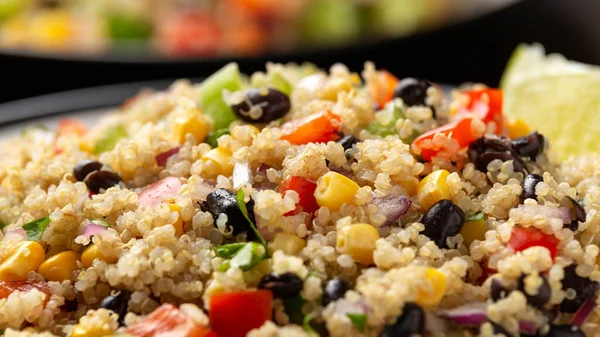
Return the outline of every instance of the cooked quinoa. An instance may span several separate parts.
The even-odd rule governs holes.
[[[217,336],[221,337],[364,336],[599,336],[600,313],[595,311],[599,289],[600,156],[593,154],[559,163],[548,140],[529,126],[502,115],[502,92],[482,85],[467,85],[448,94],[439,86],[419,78],[400,79],[368,62],[360,75],[337,63],[327,73],[309,65],[268,64],[266,72],[244,77],[232,63],[198,85],[179,80],[164,92],[144,92],[126,102],[117,112],[103,116],[90,130],[75,120],[63,120],[55,131],[39,127],[25,128],[20,137],[0,144],[0,327],[6,336]]]

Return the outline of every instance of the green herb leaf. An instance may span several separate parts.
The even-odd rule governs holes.
[[[356,314],[348,313],[347,316],[351,321],[353,324],[361,333],[364,332],[367,320],[367,315],[365,314]]]
[[[299,295],[289,298],[284,299],[284,311],[288,316],[291,323],[298,324],[303,324],[304,318],[302,311],[303,304],[307,302]]]
[[[212,248],[214,249],[219,257],[224,258],[230,259],[231,258],[239,251],[246,246],[246,243],[235,243],[231,244],[228,244]]]
[[[231,260],[230,263],[232,267],[238,267],[244,271],[248,271],[261,262],[266,256],[266,248],[260,244],[253,242],[247,242],[243,248],[239,250]]]
[[[230,131],[227,127],[223,129],[219,129],[213,132],[209,133],[205,139],[205,143],[209,144],[212,148],[214,148],[218,147],[218,141],[217,143],[218,138],[222,136],[230,133]]]
[[[127,132],[122,125],[118,124],[108,129],[102,138],[97,141],[93,150],[93,154],[99,154],[113,149],[121,138],[127,137]]]
[[[471,221],[475,221],[484,219],[484,215],[483,211],[480,211],[470,216],[465,219],[465,222]]]
[[[399,105],[397,101],[392,101],[385,106],[384,109],[375,114],[379,117],[372,123],[371,123],[367,129],[371,134],[379,136],[383,138],[387,136],[397,134],[396,127],[396,121],[401,118],[405,118],[405,115],[401,105]]]
[[[313,315],[311,314],[309,314],[305,316],[303,320],[303,327],[306,331],[309,334],[313,335],[317,335],[316,331],[313,328],[310,324],[311,320],[313,319]]]
[[[49,216],[24,224],[22,227],[26,232],[26,236],[27,240],[34,241],[39,241],[50,222]]]
[[[243,189],[240,188],[236,194],[236,200],[237,204],[241,211],[244,216],[249,223],[256,236],[264,247],[267,249],[267,242],[257,229],[253,221],[249,218],[245,202],[245,197]],[[268,257],[268,252],[267,255]]]
[[[42,131],[50,131],[50,130],[47,125],[40,123],[38,124],[27,126],[21,129],[20,134],[21,137],[25,136],[28,132],[33,131],[37,131],[35,130]]]
[[[105,221],[98,219],[94,219],[90,220],[91,223],[102,226],[108,228],[110,228],[110,224],[109,224]]]

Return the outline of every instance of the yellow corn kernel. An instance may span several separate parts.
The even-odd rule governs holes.
[[[356,224],[344,227],[337,233],[336,245],[337,251],[343,254],[348,254],[357,262],[363,265],[368,266],[373,264],[373,253],[376,247],[376,241],[381,237],[378,231],[374,226],[367,224]]]
[[[216,173],[224,176],[231,176],[233,172],[234,163],[233,163],[231,150],[224,148],[218,147],[213,149],[206,153],[202,156],[202,160],[207,161],[212,161],[218,169]]]
[[[288,233],[277,233],[274,238],[269,244],[269,250],[271,254],[275,251],[280,250],[284,252],[288,255],[294,256],[300,252],[306,245],[306,241],[296,235]]]
[[[102,337],[107,336],[113,333],[113,331],[107,327],[101,326],[94,326],[90,328],[86,328],[80,325],[81,324],[77,324],[72,328],[70,336],[73,337]]]
[[[317,187],[314,193],[315,198],[319,206],[326,207],[331,211],[337,211],[344,204],[354,204],[353,198],[361,186],[347,177],[336,172],[330,171],[318,179],[317,183]]]
[[[202,142],[206,136],[208,132],[208,125],[205,118],[202,114],[199,113],[192,116],[182,117],[177,118],[174,123],[174,127],[175,137],[179,142],[181,144],[185,143],[187,133],[191,133],[194,136],[197,142]]]
[[[30,30],[31,36],[40,48],[53,48],[65,46],[74,33],[72,19],[67,11],[46,11],[38,14],[31,22]]]
[[[263,276],[269,274],[272,270],[270,262],[271,260],[267,259],[262,261],[250,270],[245,272],[244,273],[244,279],[247,284],[258,284]]]
[[[80,259],[80,254],[73,251],[65,251],[51,257],[45,261],[39,266],[38,271],[43,276],[49,281],[56,281],[58,282],[71,279],[74,271],[78,269],[77,263]]]
[[[446,275],[434,268],[425,267],[424,280],[421,281],[416,302],[423,307],[431,307],[436,306],[440,302],[444,295],[447,287],[447,279]]]
[[[509,120],[506,126],[508,133],[509,138],[513,139],[526,136],[527,135],[531,132],[530,128],[526,122],[520,119],[513,119]]]
[[[485,234],[488,230],[485,219],[478,220],[468,221],[464,223],[460,233],[463,237],[465,246],[468,248],[475,239],[481,241],[485,240]]]
[[[445,170],[436,170],[421,180],[418,186],[417,198],[422,209],[426,210],[430,208],[432,205],[441,200],[450,198],[450,192],[446,180],[450,173]]]
[[[12,253],[0,266],[0,281],[12,281],[27,280],[27,274],[32,271],[36,271],[45,258],[45,252],[43,247],[38,242],[32,241],[22,241],[16,245]]]
[[[179,205],[173,203],[169,203],[168,205],[171,212],[177,212],[178,216],[177,221],[172,225],[175,229],[176,235],[179,236],[183,235],[183,221],[180,214],[181,208]]]
[[[102,260],[109,264],[117,262],[118,259],[113,257],[107,257],[101,254],[98,248],[95,244],[92,244],[86,248],[81,255],[81,261],[84,268],[88,268],[92,266],[93,262],[97,259]]]

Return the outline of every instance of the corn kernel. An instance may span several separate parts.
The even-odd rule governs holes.
[[[217,174],[225,176],[232,176],[234,164],[232,158],[232,153],[229,149],[225,148],[218,147],[211,150],[202,156],[202,160],[207,161],[212,161],[217,168]]]
[[[326,207],[331,211],[337,211],[344,204],[354,204],[353,198],[361,186],[347,177],[336,172],[330,171],[318,179],[317,183],[317,187],[314,193],[315,198],[319,206]]]
[[[481,241],[485,240],[485,234],[488,230],[485,219],[478,220],[468,221],[464,223],[460,233],[463,237],[465,246],[470,248],[471,243],[475,240]]]
[[[262,261],[250,270],[245,272],[244,273],[244,279],[247,284],[258,284],[264,275],[269,274],[272,270],[270,261],[271,260],[267,259]]]
[[[0,266],[0,280],[5,281],[12,281],[27,280],[27,274],[32,271],[36,270],[44,260],[45,256],[44,248],[37,242],[33,241],[23,241],[16,245],[12,253]]]
[[[436,306],[440,302],[444,295],[447,287],[447,279],[446,275],[434,268],[424,267],[425,269],[424,275],[425,279],[420,282],[421,287],[419,288],[416,302],[423,307],[431,307]]]
[[[417,198],[422,209],[425,210],[429,209],[432,205],[441,200],[450,198],[450,192],[446,180],[450,173],[445,170],[436,170],[421,180],[418,186]]]
[[[344,227],[337,233],[336,248],[342,254],[348,254],[357,262],[366,266],[373,265],[373,253],[376,247],[376,241],[381,237],[377,229],[371,225],[367,224],[355,224],[353,225]]]
[[[513,119],[509,120],[506,126],[508,133],[509,138],[513,139],[526,136],[527,135],[531,132],[530,128],[526,122],[520,119]]]
[[[197,142],[202,142],[205,138],[208,132],[208,126],[206,120],[202,114],[199,113],[192,116],[182,117],[177,118],[174,123],[174,127],[175,137],[179,142],[181,144],[185,143],[187,133],[191,133],[194,136]]]
[[[92,266],[94,260],[99,259],[104,261],[109,264],[117,262],[118,259],[113,257],[106,257],[100,253],[99,248],[94,244],[92,244],[86,248],[81,255],[81,261],[84,268],[88,268]]]
[[[176,221],[173,225],[175,229],[176,235],[179,236],[183,235],[183,221],[180,214],[181,208],[179,205],[173,203],[169,203],[168,205],[171,212],[176,212],[178,213],[178,217]]]
[[[306,245],[306,241],[296,235],[288,233],[277,233],[274,238],[269,244],[269,251],[272,255],[272,253],[277,250],[281,250],[287,254],[293,256],[299,253]]]
[[[77,263],[80,259],[80,254],[73,251],[65,251],[51,257],[45,261],[39,266],[38,271],[43,276],[49,281],[56,281],[58,282],[71,279],[74,271],[77,270]]]
[[[72,328],[70,336],[73,337],[102,337],[107,336],[113,333],[113,331],[107,327],[99,326],[95,326],[90,328],[86,328],[80,325],[81,324],[77,324]]]

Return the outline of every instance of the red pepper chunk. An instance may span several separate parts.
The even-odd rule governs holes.
[[[87,127],[82,123],[78,121],[71,119],[63,119],[58,123],[57,130],[57,136],[68,134],[74,134],[78,136],[82,136],[87,133]]]
[[[325,110],[294,121],[285,123],[281,128],[282,132],[281,140],[286,140],[295,145],[301,145],[311,143],[323,143],[337,140],[339,137],[337,133],[341,126],[341,118],[340,116],[329,111]]]
[[[22,281],[0,281],[0,299],[4,299],[8,297],[12,293],[17,291],[22,292],[27,292],[35,288],[47,295],[45,301],[46,304],[50,298],[50,292],[48,288],[46,283],[42,282]]]
[[[517,252],[519,252],[531,247],[538,246],[544,247],[548,249],[553,260],[557,254],[557,246],[559,241],[553,234],[546,234],[534,227],[523,227],[517,226],[512,229],[511,237],[507,245]]]
[[[394,92],[395,88],[399,81],[397,77],[385,70],[377,71],[377,83],[369,83],[367,89],[369,93],[378,105],[380,107],[384,107],[387,103],[393,99]]]
[[[284,215],[293,215],[302,212],[306,212],[312,214],[320,208],[314,196],[315,191],[317,186],[315,182],[307,178],[299,176],[291,176],[280,184],[280,190],[283,197],[288,190],[292,190],[298,193],[299,197],[299,201],[296,206],[296,210],[288,212]]]
[[[498,89],[487,88],[461,92],[467,97],[467,105],[464,107],[459,109],[457,116],[473,115],[483,121],[486,125],[492,122],[496,124],[495,134],[502,135],[504,118],[503,117],[503,92]]]
[[[205,327],[199,325],[173,305],[166,303],[161,306],[135,324],[126,328],[124,332],[139,337],[216,337],[217,335]]]
[[[247,291],[232,293],[228,293],[213,295],[210,299],[210,310],[209,314],[212,328],[219,336],[232,337],[245,337],[248,332],[263,325],[267,321],[272,319],[273,301],[273,297],[271,292],[267,290],[258,290],[254,291]]]
[[[469,146],[472,142],[480,136],[475,134],[472,129],[471,125],[473,118],[469,117],[465,117],[449,123],[438,128],[429,131],[422,134],[413,141],[413,148],[417,148],[420,149],[420,155],[423,160],[429,161],[443,149],[439,148],[431,142],[436,134],[441,133],[457,141],[458,145],[462,148]]]

